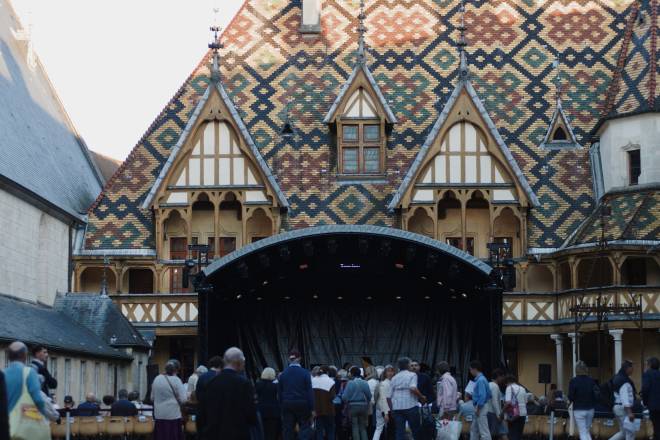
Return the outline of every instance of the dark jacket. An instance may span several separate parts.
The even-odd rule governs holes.
[[[239,440],[250,440],[250,428],[257,425],[257,415],[253,388],[248,380],[232,369],[224,369],[209,383],[199,402],[199,411],[205,418],[204,430],[201,434],[201,439],[210,440],[226,439]]]
[[[99,415],[100,408],[98,404],[91,402],[84,402],[79,404],[76,410],[77,415],[83,417],[91,416],[95,416]]]
[[[634,383],[626,373],[623,368],[612,378],[613,390],[614,392],[619,393],[620,388],[626,383],[630,383],[633,390],[633,395],[636,399],[637,393]]]
[[[270,419],[275,418],[277,419],[281,417],[281,413],[280,406],[277,394],[277,384],[270,380],[259,380],[256,384],[255,389],[257,397],[257,408],[262,418],[266,418]]]
[[[418,379],[418,384],[417,388],[425,397],[428,403],[433,404],[436,400],[434,395],[432,379],[427,373],[420,372],[416,374]]]
[[[650,369],[643,373],[642,382],[642,396],[644,403],[650,411],[660,411],[660,370]]]
[[[595,381],[590,377],[586,375],[579,375],[571,379],[569,386],[568,397],[571,402],[573,402],[573,408],[576,410],[589,410],[594,409],[600,398],[600,391]]]
[[[111,407],[111,416],[116,416],[129,417],[138,415],[138,411],[136,406],[128,400],[122,399],[113,403]]]
[[[314,399],[311,381],[311,376],[309,371],[298,365],[291,365],[284,370],[280,376],[278,384],[278,393],[281,405],[285,407],[289,405],[303,406],[311,412],[314,407]]]
[[[43,376],[45,380],[42,386],[42,390],[46,395],[50,395],[49,389],[57,389],[57,380],[54,378],[52,376],[44,364],[34,358],[31,363],[31,366],[36,370],[38,374]]]
[[[9,440],[8,408],[7,395],[6,385],[4,375],[0,370],[0,440]]]

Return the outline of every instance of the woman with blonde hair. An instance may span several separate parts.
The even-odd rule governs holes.
[[[390,421],[390,417],[391,409],[388,402],[388,398],[390,393],[390,385],[392,377],[396,374],[396,371],[392,365],[386,365],[380,375],[380,380],[374,392],[375,396],[374,397],[376,408],[376,428],[374,432],[373,440],[379,440],[382,434],[387,427]]]
[[[278,440],[281,430],[281,412],[278,397],[276,379],[276,371],[272,368],[268,367],[263,370],[260,378],[255,385],[255,389],[257,401],[257,409],[261,417],[263,426],[265,440]]]
[[[584,361],[578,361],[575,366],[576,373],[576,377],[572,378],[569,384],[568,400],[573,404],[573,411],[574,417],[579,433],[580,440],[591,440],[590,430],[593,420],[596,403],[598,402],[600,392],[595,380],[588,376],[588,367]]]

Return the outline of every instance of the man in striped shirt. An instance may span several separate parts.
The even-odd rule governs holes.
[[[388,402],[392,410],[395,422],[396,440],[405,440],[406,436],[405,431],[407,422],[410,427],[414,440],[418,440],[420,427],[419,402],[425,403],[426,399],[417,387],[417,375],[410,370],[411,359],[407,358],[401,358],[398,362],[399,373],[392,378]]]

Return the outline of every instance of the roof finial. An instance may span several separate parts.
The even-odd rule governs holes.
[[[555,95],[557,106],[561,106],[561,94],[562,90],[561,79],[561,68],[559,53],[553,61],[552,65],[555,70],[555,77],[553,81],[555,88]]]
[[[213,61],[211,67],[211,80],[214,82],[218,82],[220,79],[219,56],[219,49],[221,49],[225,46],[221,43],[219,33],[221,29],[217,24],[217,14],[219,10],[218,8],[214,8],[214,13],[216,18],[214,21],[214,25],[210,27],[210,31],[214,33],[213,41],[207,45],[213,52]]]
[[[364,64],[366,60],[365,49],[365,38],[366,28],[364,22],[366,18],[365,9],[365,4],[364,0],[360,0],[360,13],[358,16],[359,21],[359,25],[357,30],[359,35],[358,44],[359,42],[358,53],[358,64]]]
[[[460,32],[459,40],[457,44],[459,48],[460,58],[460,76],[463,78],[467,77],[468,73],[468,66],[465,48],[467,46],[467,42],[465,36],[465,32],[467,28],[465,22],[465,0],[461,0],[461,5],[460,9],[461,17],[461,22],[457,28]]]

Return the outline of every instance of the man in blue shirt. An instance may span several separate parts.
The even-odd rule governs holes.
[[[282,373],[279,378],[278,385],[278,393],[282,410],[283,436],[285,440],[295,440],[295,435],[294,428],[297,423],[300,429],[298,438],[301,440],[307,440],[311,439],[311,421],[313,417],[314,397],[311,381],[311,373],[300,365],[301,356],[298,351],[294,350],[289,353],[289,365]]]
[[[28,392],[40,412],[45,415],[44,404],[40,391],[41,388],[39,379],[36,370],[26,366],[28,351],[27,347],[23,342],[15,341],[9,347],[7,353],[9,365],[4,371],[7,391],[7,399],[8,413],[11,414],[18,402],[22,394],[24,369],[29,368],[29,372],[26,383]]]
[[[470,436],[470,440],[490,440],[491,436],[488,424],[487,411],[483,408],[491,398],[491,393],[488,381],[482,372],[482,366],[479,361],[473,360],[470,364],[470,373],[474,378],[474,389],[472,395],[472,399],[475,409],[475,415],[471,425]]]

